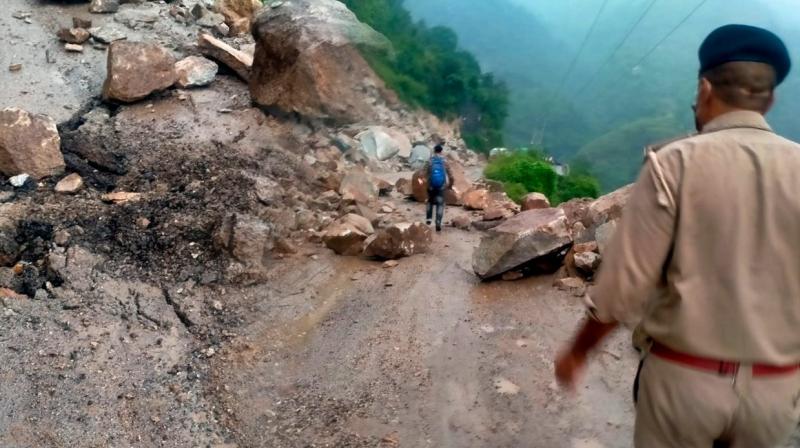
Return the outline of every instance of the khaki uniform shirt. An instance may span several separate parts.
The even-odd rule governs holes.
[[[630,325],[642,324],[644,331],[655,340],[675,350],[720,360],[786,365],[800,362],[800,145],[774,134],[763,117],[755,112],[739,111],[721,116],[707,125],[701,134],[668,144],[647,161],[634,188],[599,275],[597,285],[588,301],[595,318],[603,322],[617,321]]]

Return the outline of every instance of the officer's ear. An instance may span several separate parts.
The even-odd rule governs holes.
[[[710,103],[713,96],[713,91],[714,89],[712,84],[706,77],[700,77],[698,85],[698,95],[697,93],[698,106],[701,104],[706,105]]]

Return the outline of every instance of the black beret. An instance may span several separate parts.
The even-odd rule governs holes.
[[[783,41],[775,34],[767,30],[753,26],[732,24],[720,27],[711,33],[702,44],[699,51],[700,69],[701,74],[709,70],[729,62],[743,61],[764,63],[770,65],[775,69],[778,84],[782,83],[790,72],[791,66],[791,60],[787,49]]]

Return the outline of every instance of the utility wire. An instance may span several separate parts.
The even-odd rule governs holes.
[[[597,77],[608,65],[617,54],[643,21],[657,2],[659,0],[652,0],[646,7],[642,13],[629,29],[625,35],[610,54],[582,87],[575,92],[575,97],[579,96],[589,87],[593,84]]]
[[[609,0],[604,0],[588,30],[577,52],[573,58],[565,74],[562,78],[555,95],[556,99],[561,93],[566,84],[567,79],[569,78],[574,70],[588,43],[590,38],[594,31],[601,17],[609,2]],[[547,128],[552,118],[553,112],[551,112],[545,120],[541,129],[541,138],[543,139]]]
[[[679,29],[703,6],[709,1],[707,0],[701,0],[685,17],[651,48],[632,66],[632,70],[639,66],[648,58],[665,42]],[[613,87],[627,75],[627,71],[623,71],[611,84]],[[602,92],[601,94],[594,97],[592,99],[598,98],[607,92]]]

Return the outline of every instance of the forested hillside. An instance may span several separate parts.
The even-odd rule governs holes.
[[[510,146],[539,146],[560,160],[573,161],[577,158],[588,163],[606,191],[633,180],[640,164],[642,144],[685,133],[694,127],[690,107],[694,99],[697,73],[696,51],[703,38],[715,27],[728,23],[745,23],[771,28],[786,39],[796,61],[800,59],[800,36],[793,24],[791,2],[758,0],[733,0],[720,7],[721,2],[694,0],[657,1],[649,0],[609,0],[601,11],[604,0],[567,0],[556,2],[525,0],[405,0],[405,4],[415,18],[454,29],[466,49],[474,53],[484,69],[493,71],[510,89],[509,117],[504,128],[505,143]],[[800,126],[795,118],[800,112],[800,104],[790,100],[800,94],[800,80],[794,75],[780,88],[778,105],[769,117],[776,130],[796,139],[800,137]],[[596,19],[592,34],[587,35]]]
[[[482,72],[480,65],[472,54],[459,48],[458,36],[451,30],[441,26],[429,27],[422,23],[414,21],[403,5],[402,0],[345,0],[344,2],[359,18],[389,38],[395,48],[393,53],[366,52],[365,56],[376,71],[385,81],[407,103],[427,109],[440,117],[448,119],[461,118],[463,122],[462,131],[464,139],[472,149],[487,151],[494,147],[503,145],[503,129],[508,107],[508,92],[504,83],[498,81],[490,74]]]

